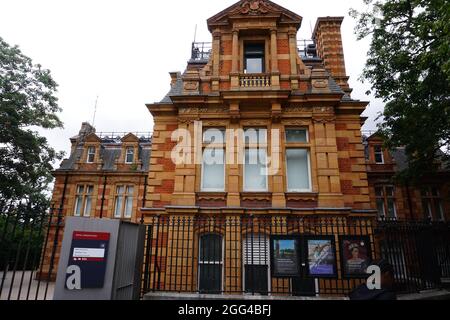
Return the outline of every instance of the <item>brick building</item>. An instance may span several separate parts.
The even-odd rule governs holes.
[[[268,0],[242,0],[209,19],[207,23],[212,36],[212,43],[193,44],[191,57],[184,72],[171,72],[171,89],[160,102],[146,105],[155,121],[153,136],[134,134],[97,134],[89,124],[84,124],[78,136],[72,139],[71,155],[55,173],[54,206],[62,206],[64,215],[126,219],[147,224],[151,230],[147,239],[144,290],[240,294],[244,292],[272,293],[282,295],[334,294],[354,287],[361,279],[346,276],[344,237],[367,237],[368,243],[360,242],[365,255],[375,257],[379,254],[373,229],[378,216],[402,219],[427,217],[444,220],[450,211],[448,171],[431,178],[419,187],[394,185],[392,176],[405,165],[404,151],[383,151],[378,136],[362,137],[361,128],[366,119],[361,116],[368,103],[352,97],[346,73],[340,27],[344,17],[324,17],[318,19],[310,41],[298,41],[297,34],[303,18]],[[302,253],[297,258],[299,273],[295,276],[277,275],[275,271],[289,265],[277,265],[272,252],[280,250],[278,239],[289,241],[292,237],[305,235],[332,239],[335,271],[327,277],[314,277],[305,267]],[[173,149],[180,146],[184,161],[173,162]],[[305,239],[299,238],[298,246],[305,246]],[[210,163],[209,158],[225,160]]]

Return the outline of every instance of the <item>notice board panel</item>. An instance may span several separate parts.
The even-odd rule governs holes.
[[[110,233],[102,232],[73,231],[70,254],[68,266],[78,266],[81,271],[81,289],[94,288],[103,288],[104,284],[107,262],[108,252],[110,237]],[[66,281],[68,276],[67,274]]]

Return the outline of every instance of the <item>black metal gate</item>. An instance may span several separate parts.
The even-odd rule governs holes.
[[[380,221],[376,230],[380,245],[381,256],[391,262],[394,266],[397,292],[412,293],[424,290],[441,288],[443,280],[450,277],[450,224],[442,222],[416,221]]]
[[[56,277],[56,272],[58,252],[58,245],[62,239],[63,223],[63,215],[61,209],[52,208],[46,212],[37,212],[27,205],[20,205],[0,213],[0,300],[49,300],[53,298],[54,281]]]

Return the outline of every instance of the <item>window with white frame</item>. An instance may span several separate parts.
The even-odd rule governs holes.
[[[243,183],[244,191],[251,192],[264,192],[268,191],[268,181],[267,174],[268,176],[267,159],[267,129],[251,128],[244,131],[245,148],[244,163],[244,179]]]
[[[128,147],[126,148],[125,163],[128,164],[132,164],[134,161],[135,154],[134,149],[134,147]]]
[[[383,149],[381,145],[376,145],[372,148],[374,148],[374,156],[376,164],[384,164],[384,158]]]
[[[88,147],[87,154],[87,163],[94,163],[95,159],[96,148],[91,146],[92,147]]]
[[[201,190],[205,192],[221,192],[225,191],[225,130],[213,128],[215,129],[206,129],[203,135],[203,152],[202,167],[201,186]]]
[[[384,186],[376,186],[375,189],[376,202],[379,218],[384,219],[384,218],[393,219],[397,218],[396,206],[395,202],[395,187],[390,185]]]
[[[130,185],[118,185],[116,188],[115,199],[114,218],[131,218],[132,216],[133,201],[134,191],[134,186]]]
[[[308,131],[305,129],[286,129],[286,170],[287,186],[288,192],[311,192],[310,153],[309,148],[304,146],[309,143]]]
[[[444,209],[443,211],[442,201],[439,188],[434,186],[428,186],[426,187],[422,187],[421,192],[422,202],[422,206],[423,212],[425,217],[431,220],[436,220],[445,221]]]
[[[91,215],[92,203],[92,199],[94,187],[91,185],[78,185],[76,190],[75,203],[74,212],[74,216],[81,217],[81,216],[85,217],[89,217]]]
[[[267,236],[263,234],[247,234],[243,241],[244,278],[245,292],[254,293],[267,294],[269,291],[269,263],[270,259],[269,240]]]

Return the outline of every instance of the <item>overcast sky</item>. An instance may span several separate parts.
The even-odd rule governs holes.
[[[54,79],[59,85],[58,94],[60,107],[64,110],[59,116],[64,123],[65,129],[44,132],[53,148],[68,152],[70,148],[69,137],[76,135],[83,121],[93,122],[95,99],[99,96],[95,125],[98,131],[152,131],[153,119],[144,104],[160,100],[168,91],[170,82],[169,71],[183,71],[190,56],[190,50],[196,24],[198,25],[197,41],[211,42],[211,36],[206,25],[206,20],[238,0],[176,0],[168,1],[134,0],[0,0],[0,36],[11,45],[18,45],[24,54],[51,71]],[[349,8],[364,9],[363,0],[275,0],[278,4],[303,16],[303,22],[298,39],[311,38],[311,31],[318,16],[345,16],[342,28],[343,41],[347,72],[350,77],[350,84],[354,89],[352,97],[356,99],[372,101],[364,115],[369,116],[365,129],[375,129],[374,120],[378,112],[382,110],[382,103],[364,94],[369,84],[361,84],[358,80],[365,62],[369,41],[357,41],[353,31],[355,23],[348,15]]]

